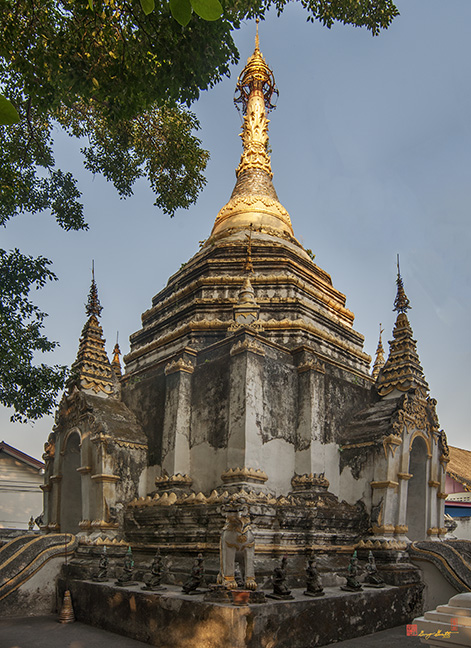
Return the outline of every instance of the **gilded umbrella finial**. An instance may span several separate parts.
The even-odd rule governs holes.
[[[87,316],[95,315],[99,317],[102,311],[102,307],[98,298],[98,294],[97,287],[95,282],[94,267],[94,260],[92,260],[92,281],[88,297],[88,301],[85,307]]]
[[[255,46],[253,54],[248,59],[246,65],[238,78],[236,88],[236,94],[234,101],[237,109],[241,103],[243,115],[247,115],[248,106],[250,97],[256,90],[262,96],[265,106],[267,112],[275,108],[274,97],[279,94],[275,84],[274,74],[266,62],[259,48],[259,38],[258,27],[259,21],[257,18],[257,23],[255,41]]]
[[[234,99],[236,107],[241,105],[244,118],[243,131],[241,135],[244,149],[236,174],[238,178],[245,171],[249,169],[259,169],[266,172],[271,179],[273,175],[271,169],[270,158],[267,152],[268,144],[268,124],[267,113],[275,107],[274,97],[278,95],[273,74],[259,49],[258,22],[257,28],[254,53],[252,54],[238,79],[236,87],[236,95]]]
[[[405,293],[402,278],[400,273],[399,258],[399,253],[397,256],[397,278],[396,282],[397,286],[397,294],[394,303],[394,310],[400,313],[404,313],[408,310],[411,309],[410,302]]]

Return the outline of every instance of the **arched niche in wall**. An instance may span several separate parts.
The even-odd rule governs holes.
[[[427,497],[428,495],[428,486],[427,465],[429,450],[425,439],[421,436],[417,435],[413,440],[410,448],[409,461],[409,472],[412,476],[408,483],[407,512],[407,523],[408,529],[407,536],[412,541],[422,540],[427,539],[427,519],[429,504]]]
[[[67,436],[61,460],[62,467],[61,472],[62,476],[61,485],[60,518],[60,528],[62,532],[70,532],[76,534],[80,530],[78,525],[82,518],[82,506],[81,475],[77,470],[81,465],[81,438],[78,430],[72,430]]]

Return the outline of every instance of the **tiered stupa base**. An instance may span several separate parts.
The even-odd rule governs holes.
[[[255,536],[255,567],[257,582],[262,583],[269,579],[277,560],[286,555],[290,557],[292,581],[303,583],[306,557],[312,550],[330,558],[326,562],[331,563],[334,556],[341,554],[346,558],[353,550],[367,530],[368,519],[361,505],[353,506],[339,500],[327,491],[314,493],[307,499],[292,494],[276,497],[266,493],[240,488],[237,492],[229,493],[222,488],[207,497],[201,493],[177,495],[173,490],[132,501],[125,512],[125,538],[134,547],[150,552],[160,546],[161,553],[170,556],[174,567],[181,565],[183,570],[197,553],[202,552],[206,561],[206,572],[214,579],[218,571],[221,531],[224,526],[225,518],[221,509],[223,505],[248,505],[252,529]]]

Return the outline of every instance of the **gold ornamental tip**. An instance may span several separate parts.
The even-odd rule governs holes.
[[[405,292],[403,282],[400,271],[399,258],[399,253],[397,256],[397,277],[396,281],[397,287],[397,294],[394,303],[394,308],[393,310],[399,313],[406,313],[406,311],[411,309],[410,302]]]
[[[119,357],[121,353],[118,341],[116,343],[113,350],[113,358],[111,364],[116,373],[120,376],[122,375],[120,359]]]
[[[250,96],[255,89],[262,93],[267,113],[275,107],[274,98],[278,96],[278,91],[275,84],[274,74],[266,62],[259,48],[259,39],[258,28],[259,20],[257,17],[257,22],[254,53],[248,58],[246,65],[239,76],[236,85],[236,94],[234,101],[237,108],[241,104],[243,114],[246,114]]]
[[[372,372],[372,376],[375,380],[378,378],[380,370],[381,370],[385,363],[384,353],[384,349],[382,343],[382,333],[385,331],[382,328],[381,322],[378,329],[380,329],[379,336],[378,344],[377,346],[375,360]]]
[[[98,291],[97,286],[95,281],[94,266],[94,260],[92,260],[92,280],[87,303],[85,306],[87,316],[90,317],[93,315],[100,317],[102,311],[102,307],[99,300],[98,295]]]

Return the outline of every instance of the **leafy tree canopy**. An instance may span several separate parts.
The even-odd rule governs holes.
[[[0,224],[5,225],[11,218],[23,212],[37,213],[48,209],[65,230],[87,228],[76,180],[68,171],[56,168],[53,152],[53,128],[59,124],[70,136],[86,138],[82,151],[86,168],[111,180],[122,198],[131,195],[134,182],[140,177],[146,177],[155,194],[155,204],[170,216],[193,203],[204,185],[204,170],[209,156],[194,133],[200,125],[188,108],[201,92],[219,82],[239,56],[230,32],[239,27],[241,19],[264,15],[271,5],[281,14],[289,0],[223,0],[221,20],[216,0],[15,0],[0,0],[0,125],[2,144],[0,151]],[[28,301],[28,285],[40,286],[53,277],[47,261],[1,251],[0,271],[7,280],[0,291],[2,355],[0,370],[0,402],[15,407],[18,414],[33,418],[49,411],[64,376],[63,368],[44,368],[41,379],[32,364],[34,350],[50,350],[54,346],[39,333],[45,316]],[[398,12],[392,0],[300,0],[310,21],[319,20],[329,28],[336,22],[365,27],[374,35],[387,28]],[[3,349],[11,316],[11,342]],[[28,396],[20,396],[20,387]]]
[[[20,121],[3,130],[5,140],[0,159],[0,218],[3,223],[19,212],[51,209],[61,226],[74,229],[85,226],[75,181],[69,174],[55,169],[52,151],[52,125],[58,122],[71,136],[86,136],[90,143],[83,148],[86,168],[112,181],[122,197],[129,196],[137,177],[146,176],[156,195],[156,205],[169,214],[194,202],[204,183],[203,173],[208,157],[193,133],[199,126],[194,116],[184,108],[197,98],[201,90],[209,88],[229,72],[229,66],[239,59],[231,34],[245,17],[264,14],[272,3],[280,13],[289,0],[225,0],[223,19],[214,21],[203,20],[186,5],[190,19],[185,29],[171,17],[170,9],[178,16],[187,0],[160,1],[143,4],[151,12],[146,15],[139,0],[0,0],[0,88],[19,113]],[[391,0],[301,0],[310,20],[318,19],[329,27],[336,21],[365,27],[375,34],[390,24],[398,11]],[[203,5],[210,0],[193,0],[193,6]]]
[[[28,298],[31,287],[40,288],[48,281],[56,278],[49,268],[50,261],[42,257],[34,259],[23,255],[17,249],[10,252],[0,250],[0,402],[16,410],[12,420],[23,421],[27,419],[36,419],[53,410],[58,392],[62,387],[67,372],[66,367],[41,365],[33,366],[33,357],[35,352],[45,352],[53,350],[57,344],[48,340],[42,333],[44,314]]]

